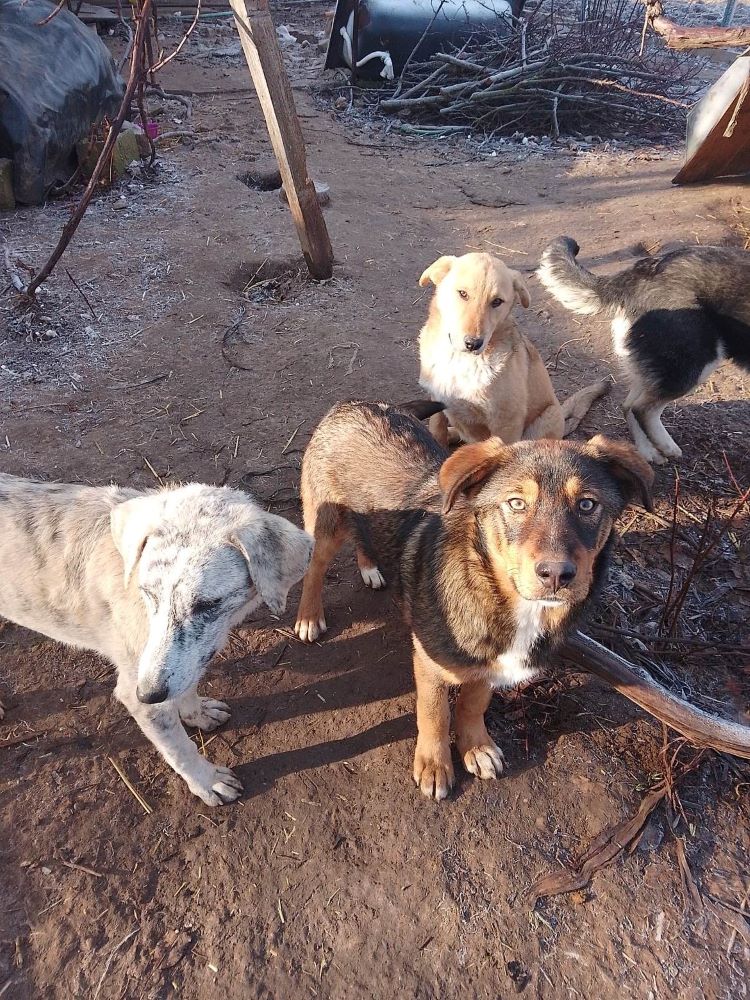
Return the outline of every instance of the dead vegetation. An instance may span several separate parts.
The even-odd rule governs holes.
[[[652,42],[644,38],[643,8],[629,0],[591,0],[585,21],[551,1],[543,0],[523,18],[513,22],[510,34],[471,40],[459,50],[408,65],[393,96],[378,98],[379,111],[407,116],[410,121],[462,126],[498,134],[519,131],[534,135],[559,136],[593,134],[612,136],[661,136],[682,131],[700,62],[668,52],[660,41]]]

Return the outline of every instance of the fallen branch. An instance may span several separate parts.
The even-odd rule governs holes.
[[[656,682],[648,673],[577,630],[564,646],[563,655],[579,667],[603,679],[627,698],[683,736],[694,746],[710,748],[750,760],[750,727],[711,714],[683,700]]]
[[[576,866],[576,871],[563,870],[549,874],[535,881],[526,892],[532,903],[540,898],[578,890],[586,887],[595,873],[602,868],[608,865],[632,844],[641,832],[652,812],[668,794],[668,785],[663,781],[645,796],[638,810],[633,816],[607,828],[596,838]]]
[[[682,51],[699,48],[714,48],[737,47],[750,45],[750,26],[734,27],[706,27],[700,26],[684,27],[664,15],[663,3],[659,0],[642,0],[646,8],[646,20],[651,26],[664,40],[669,48]]]

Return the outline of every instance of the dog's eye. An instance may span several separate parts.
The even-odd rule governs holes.
[[[527,504],[523,499],[519,498],[510,498],[507,502],[510,509],[516,512],[521,512],[526,510]]]
[[[464,290],[458,290],[458,293],[461,299],[466,300],[469,298],[468,293]]]
[[[597,506],[597,502],[590,498],[582,498],[578,503],[578,508],[581,512],[586,513],[592,513]]]
[[[198,600],[193,607],[193,615],[199,615],[208,613],[216,609],[221,603],[221,598],[218,598],[210,600]]]
[[[503,298],[497,297],[491,300],[491,307],[494,309],[499,308],[504,302]]]

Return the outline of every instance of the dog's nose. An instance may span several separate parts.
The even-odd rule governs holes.
[[[535,569],[537,577],[541,580],[545,587],[555,593],[572,582],[576,575],[577,571],[575,564],[569,561],[545,561],[537,562]]]
[[[483,344],[483,337],[476,338],[466,337],[464,342],[466,350],[473,353],[479,351]]]
[[[156,704],[161,703],[167,700],[169,693],[168,688],[165,684],[154,688],[144,691],[138,686],[136,690],[137,699],[142,703],[147,704]]]

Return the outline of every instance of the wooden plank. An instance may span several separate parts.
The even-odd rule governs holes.
[[[268,6],[268,0],[230,0],[244,53],[263,112],[291,211],[308,268],[313,278],[322,279],[331,278],[333,267],[333,253],[324,218],[313,184],[307,173],[304,141],[289,82],[285,72],[279,44]]]
[[[674,184],[698,183],[718,177],[726,177],[750,172],[750,57],[745,56],[737,59],[709,90],[688,115],[686,161],[673,180]]]

